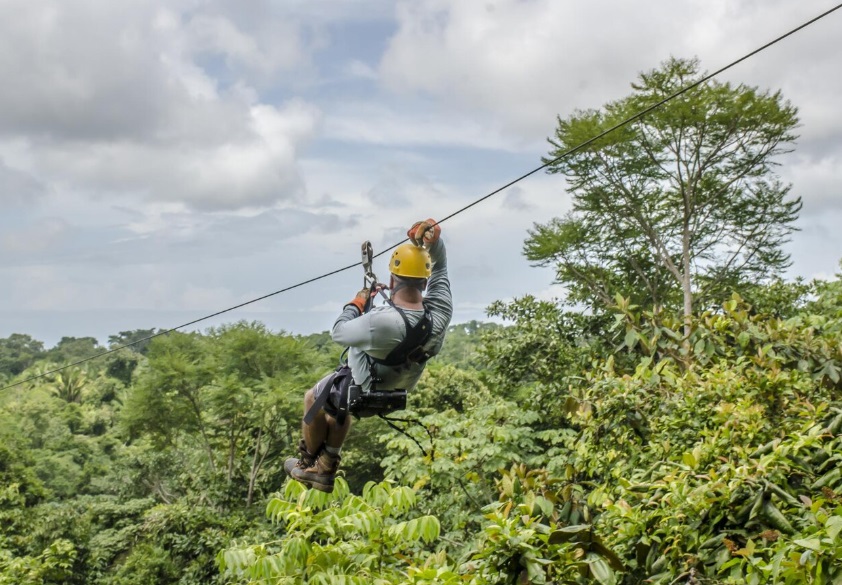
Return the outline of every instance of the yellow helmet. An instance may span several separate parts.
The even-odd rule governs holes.
[[[394,250],[389,263],[389,269],[392,274],[400,277],[425,279],[431,277],[432,267],[432,262],[428,251],[411,243],[405,243]]]

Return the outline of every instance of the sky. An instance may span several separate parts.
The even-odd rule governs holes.
[[[94,336],[102,342],[117,331],[173,327],[359,261],[360,243],[370,239],[376,253],[399,241],[414,220],[445,216],[540,165],[558,118],[629,95],[635,77],[672,57],[699,58],[704,70],[715,70],[835,5],[825,0],[652,0],[645,2],[549,0],[304,0],[227,2],[220,0],[0,0],[0,337],[25,332],[51,346],[63,336]],[[797,149],[780,160],[779,174],[805,203],[788,250],[794,263],[783,277],[833,277],[842,255],[842,109],[838,106],[842,89],[842,11],[838,11],[727,72],[720,79],[779,91],[800,109]],[[540,172],[442,224],[456,309],[453,323],[485,318],[489,303],[530,294],[549,299],[563,294],[550,269],[530,266],[521,251],[529,228],[571,209],[563,178]],[[358,267],[201,323],[192,329],[245,319],[262,321],[273,330],[304,334],[326,330],[363,283]],[[386,278],[386,258],[379,258],[374,271]]]

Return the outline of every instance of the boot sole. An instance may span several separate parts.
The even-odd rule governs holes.
[[[298,476],[294,473],[290,473],[289,476],[303,485],[309,488],[315,489],[322,492],[327,493],[331,493],[334,489],[334,485],[332,484],[329,485],[320,483],[307,478]]]
[[[291,480],[292,479],[298,482],[308,488],[312,488],[325,493],[332,493],[334,490],[334,486],[330,486],[314,482],[307,480],[294,477],[291,476]]]

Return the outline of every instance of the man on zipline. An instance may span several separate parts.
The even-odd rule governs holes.
[[[390,298],[385,305],[368,310],[377,287],[364,288],[347,304],[333,326],[331,334],[334,341],[348,347],[349,377],[338,370],[325,377],[305,394],[302,428],[303,437],[299,445],[300,457],[287,459],[283,468],[289,476],[310,487],[326,492],[332,492],[341,457],[340,452],[351,425],[349,413],[362,416],[391,411],[389,407],[382,411],[383,403],[397,399],[395,411],[405,406],[406,392],[415,388],[429,358],[440,352],[452,314],[452,299],[447,271],[445,246],[440,237],[440,227],[433,219],[414,223],[407,233],[410,242],[397,247],[390,257]],[[366,407],[366,399],[372,400],[370,409]]]

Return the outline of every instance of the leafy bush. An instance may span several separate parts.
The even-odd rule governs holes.
[[[439,521],[431,515],[409,517],[417,502],[415,494],[411,489],[384,482],[367,484],[360,496],[349,494],[347,483],[340,477],[332,494],[306,489],[295,481],[288,481],[283,493],[269,502],[266,513],[273,521],[283,524],[286,532],[281,539],[265,544],[228,549],[219,554],[217,560],[224,575],[250,582],[273,580],[295,583],[331,584],[340,583],[354,584],[421,583],[425,581],[424,571],[414,568],[417,561],[433,557],[427,546],[438,538],[440,531]],[[408,572],[410,581],[403,581]]]

